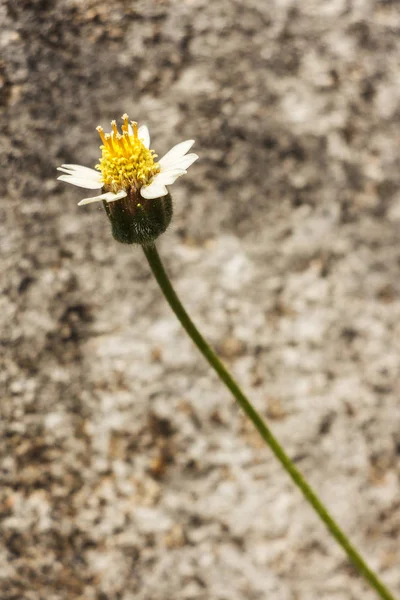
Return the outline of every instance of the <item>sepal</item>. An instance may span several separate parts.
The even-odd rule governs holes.
[[[152,199],[143,199],[138,192],[131,190],[128,194],[126,198],[110,203],[103,201],[104,208],[112,226],[112,234],[115,240],[121,243],[128,244],[144,244],[153,242],[156,239],[166,230],[171,221],[173,212],[172,200],[169,193],[163,197]]]

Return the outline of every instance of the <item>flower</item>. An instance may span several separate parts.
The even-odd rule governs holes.
[[[145,125],[138,127],[137,123],[129,120],[128,114],[122,116],[123,122],[120,133],[115,120],[111,122],[112,131],[106,134],[101,126],[96,128],[103,143],[100,147],[102,155],[94,169],[74,164],[64,164],[57,169],[63,173],[58,179],[76,186],[89,189],[101,189],[101,193],[93,197],[84,198],[77,205],[83,205],[102,200],[107,215],[111,223],[113,236],[118,241],[129,244],[136,243],[143,244],[152,243],[168,226],[172,217],[172,200],[166,187],[173,184],[177,178],[187,173],[188,167],[196,161],[198,156],[188,152],[195,140],[187,140],[176,145],[158,161],[155,152],[150,149],[150,137],[148,129]]]
[[[102,127],[96,127],[103,143],[100,147],[102,155],[94,170],[80,165],[72,164],[64,164],[57,169],[64,173],[57,179],[87,189],[102,189],[102,193],[96,196],[82,199],[77,205],[83,205],[99,201],[110,203],[120,200],[129,196],[141,197],[148,200],[159,198],[168,195],[167,186],[172,185],[177,178],[187,173],[188,167],[196,161],[198,157],[195,153],[187,154],[195,140],[187,140],[176,145],[157,162],[157,156],[154,151],[150,149],[150,136],[146,124],[139,127],[136,122],[129,122],[128,114],[123,114],[123,122],[120,134],[115,120],[111,122],[112,129],[111,133],[105,133]]]

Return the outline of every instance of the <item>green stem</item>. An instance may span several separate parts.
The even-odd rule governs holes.
[[[283,449],[266,424],[212,349],[199,332],[182,305],[174,289],[164,268],[155,245],[143,245],[144,252],[153,273],[167,301],[189,336],[229,390],[230,390],[237,402],[253,424],[285,470],[321,519],[331,534],[336,540],[359,571],[383,600],[395,600],[395,598],[370,568],[325,507],[311,487]]]

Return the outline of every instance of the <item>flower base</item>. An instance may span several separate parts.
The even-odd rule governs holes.
[[[172,200],[170,194],[159,198],[151,199],[138,198],[136,195],[129,194],[126,198],[110,203],[103,201],[103,205],[112,227],[112,234],[115,240],[121,243],[128,244],[149,244],[159,237],[167,228],[172,218],[173,210]]]

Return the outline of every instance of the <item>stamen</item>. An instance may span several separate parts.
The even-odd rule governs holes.
[[[105,146],[107,145],[106,143],[106,139],[105,137],[103,128],[100,126],[96,127],[96,131],[97,130],[102,141]]]
[[[127,190],[131,187],[137,190],[142,186],[149,183],[160,170],[160,166],[155,160],[154,151],[147,149],[138,135],[138,124],[134,121],[129,121],[129,116],[125,113],[122,117],[123,123],[119,131],[115,120],[111,121],[111,133],[105,133],[100,125],[97,129],[103,144],[100,148],[102,154],[97,168],[101,171],[102,181],[107,191],[114,191]]]
[[[113,131],[113,132],[116,137],[118,134],[118,129],[116,123],[116,122],[114,119],[112,122],[111,120],[111,124]]]
[[[125,113],[124,113],[121,118],[123,119],[124,123],[121,127],[121,130],[124,132],[128,132],[129,130],[129,116]]]
[[[124,147],[123,140],[123,136],[117,132],[117,133],[114,139],[117,141],[119,146],[122,151],[123,153],[125,149]]]
[[[130,152],[133,150],[133,146],[130,139],[129,133],[128,131],[124,131],[123,134],[123,141],[125,145],[126,150],[129,152]]]
[[[138,138],[138,126],[137,122],[133,121],[131,121],[131,125],[133,130],[133,136],[136,141]]]
[[[108,147],[112,152],[113,148],[113,141],[111,135],[107,133],[104,137],[105,137],[105,143],[106,147]]]

